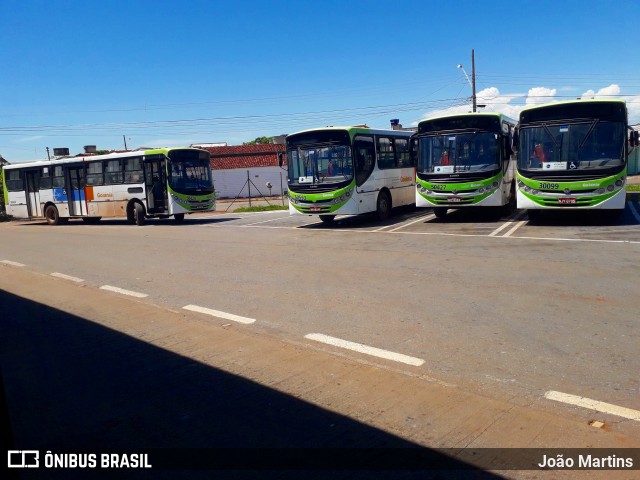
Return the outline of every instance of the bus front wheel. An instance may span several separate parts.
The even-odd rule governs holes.
[[[141,226],[145,224],[145,215],[144,208],[140,203],[136,203],[134,206],[134,216],[136,225]]]
[[[185,214],[183,213],[179,213],[181,214],[174,214],[174,219],[175,223],[182,223],[184,220]]]
[[[388,219],[390,215],[391,211],[391,201],[390,197],[388,193],[383,191],[378,195],[376,213],[378,220],[382,221]]]
[[[432,209],[434,214],[437,218],[443,218],[446,216],[447,212],[447,208],[441,207],[437,207]]]
[[[332,223],[334,221],[335,215],[320,215],[319,217],[322,222],[328,224]]]

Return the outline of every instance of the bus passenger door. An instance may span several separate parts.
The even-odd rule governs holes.
[[[150,159],[145,159],[144,164],[145,183],[148,209],[149,213],[165,213],[167,210],[168,201],[166,172],[166,162],[164,158],[157,157]]]
[[[72,216],[86,216],[87,214],[84,188],[85,186],[84,165],[78,165],[76,166],[70,166],[66,167],[65,180],[65,187],[68,199],[69,215]]]
[[[39,184],[40,182],[39,170],[25,171],[26,189],[26,197],[27,209],[29,218],[34,217],[42,217],[40,202]]]

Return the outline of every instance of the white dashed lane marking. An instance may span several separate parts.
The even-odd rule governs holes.
[[[0,263],[4,263],[5,264],[17,267],[24,267],[25,265],[21,263],[16,262],[9,260],[2,260]]]
[[[239,316],[237,315],[208,308],[190,304],[183,307],[183,309],[212,316],[229,320],[240,323],[247,324],[253,324],[256,320],[251,318]]]
[[[108,285],[104,285],[98,288],[109,291],[117,293],[124,295],[140,298],[143,298],[149,296],[146,294],[123,289],[118,287]]]
[[[337,338],[322,334],[314,333],[305,335],[305,338],[311,340],[361,353],[414,366],[420,366],[426,362],[421,359],[394,352],[389,351]]]
[[[545,398],[556,401],[597,411],[603,413],[610,414],[636,421],[640,421],[640,411],[607,403],[592,399],[555,391],[549,391],[545,393]]]
[[[54,277],[78,283],[80,283],[84,282],[84,280],[77,277],[70,276],[62,273],[56,272],[49,274]]]

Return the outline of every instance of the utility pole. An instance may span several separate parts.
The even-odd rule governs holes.
[[[49,147],[46,147],[46,149],[49,162],[50,160],[50,151]]]
[[[472,69],[472,75],[470,80],[462,64],[458,64],[457,68],[462,71],[468,83],[470,84],[472,92],[472,111],[475,112],[477,111],[476,85],[475,78],[475,64],[474,51],[473,48],[471,53]]]
[[[125,150],[128,150],[126,141],[126,137],[127,136],[123,135],[124,144]]]
[[[473,48],[471,53],[472,69],[472,103],[473,107],[472,112],[476,112],[477,108],[476,89],[475,77],[476,79],[475,71],[475,67],[474,50]]]

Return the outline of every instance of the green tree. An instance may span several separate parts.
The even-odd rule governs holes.
[[[254,140],[248,142],[244,142],[243,145],[247,145],[266,144],[273,144],[273,137],[269,137],[263,136],[262,137],[258,137]]]

